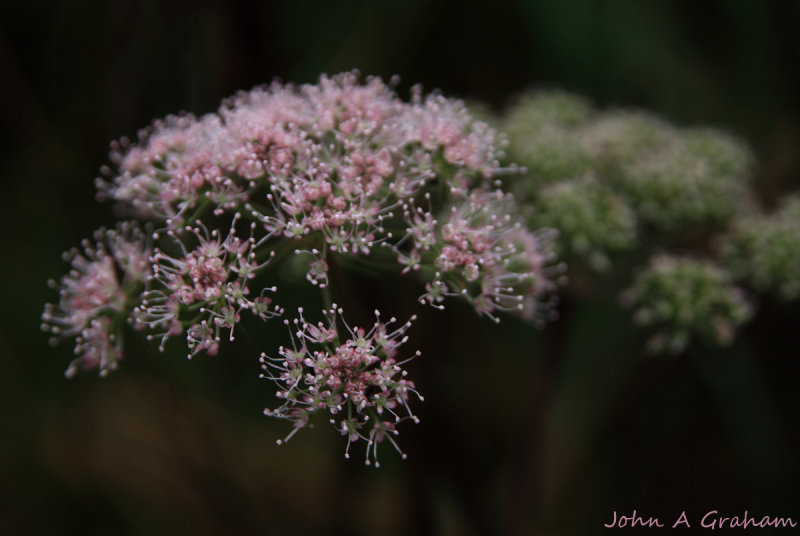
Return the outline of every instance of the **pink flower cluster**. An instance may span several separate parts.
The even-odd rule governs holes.
[[[433,260],[442,273],[427,282],[437,296],[456,294],[467,296],[481,313],[494,317],[494,312],[537,301],[551,288],[541,267],[550,257],[548,244],[543,239],[525,239],[536,257],[521,274],[502,273],[513,253],[496,251],[519,220],[506,218],[518,209],[490,194],[489,181],[497,171],[502,142],[490,127],[471,118],[462,103],[436,94],[425,96],[415,87],[411,102],[403,102],[378,78],[370,78],[362,85],[354,72],[321,78],[318,85],[291,86],[277,83],[232,97],[215,113],[196,119],[190,116],[170,117],[141,132],[139,144],[118,143],[112,155],[120,173],[109,181],[99,181],[102,194],[128,204],[141,213],[165,219],[169,228],[178,229],[206,206],[213,206],[216,212],[237,211],[261,223],[259,244],[269,238],[303,241],[303,251],[316,252],[308,277],[313,283],[326,281],[326,252],[368,256],[378,243],[394,248],[401,263],[412,269]],[[408,207],[432,191],[441,192],[436,202],[456,207],[439,228],[434,227],[438,210],[420,214]],[[418,219],[412,243],[404,238],[405,248],[399,249],[395,236],[403,234],[403,217]],[[453,282],[447,273],[459,267],[465,282]],[[469,251],[459,244],[468,232]],[[464,229],[487,224],[492,230]],[[436,249],[435,260],[421,254]],[[537,299],[525,301],[530,288]],[[515,288],[524,282],[528,290]]]
[[[488,179],[497,168],[498,144],[494,131],[470,118],[463,104],[434,94],[425,98],[416,89],[412,103],[404,103],[377,77],[361,85],[355,72],[321,78],[318,85],[291,86],[277,83],[233,96],[215,113],[196,119],[192,115],[171,116],[140,132],[138,144],[126,140],[113,144],[112,157],[119,173],[109,180],[97,180],[101,195],[130,205],[141,214],[158,217],[180,227],[189,214],[207,199],[219,210],[236,210],[246,201],[253,201],[253,211],[262,215],[269,226],[289,236],[325,229],[332,245],[357,251],[370,246],[372,231],[380,228],[380,215],[387,212],[392,199],[406,198],[437,177],[438,155],[458,170],[447,179],[461,189],[467,188],[474,174]],[[264,192],[270,203],[259,207]]]
[[[112,199],[141,219],[156,219],[161,228],[152,235],[153,251],[143,233],[127,229],[101,233],[106,245],[84,246],[85,254],[71,253],[73,269],[62,281],[59,306],[48,305],[43,316],[47,329],[59,337],[76,337],[76,359],[68,373],[80,368],[99,368],[102,374],[116,367],[122,351],[121,334],[126,320],[160,343],[161,351],[170,338],[185,337],[189,356],[218,353],[223,337],[233,342],[236,326],[248,316],[266,321],[283,313],[273,279],[281,274],[265,270],[289,254],[310,256],[305,279],[322,290],[323,303],[330,303],[329,288],[337,283],[332,267],[368,262],[371,269],[415,274],[427,285],[420,301],[440,308],[448,295],[466,299],[478,312],[497,321],[499,312],[512,311],[539,320],[547,310],[554,286],[551,247],[547,233],[533,233],[522,226],[522,212],[496,180],[503,142],[490,127],[471,118],[462,102],[413,89],[410,103],[403,101],[377,77],[360,82],[356,72],[321,78],[316,85],[273,84],[228,98],[216,113],[197,118],[190,115],[170,116],[140,133],[138,143],[125,140],[113,144],[111,158],[116,167],[97,182],[101,198]],[[348,328],[336,307],[326,312],[327,324],[312,325],[299,316],[291,349],[283,347],[278,358],[263,357],[265,374],[279,384],[284,405],[268,414],[292,420],[297,431],[313,413],[326,409],[349,442],[366,440],[377,463],[377,445],[386,436],[392,443],[397,421],[415,418],[406,404],[413,387],[395,357],[410,323],[394,330],[378,319],[370,331]]]
[[[116,230],[101,229],[96,232],[94,243],[86,239],[82,245],[82,250],[72,249],[64,255],[66,261],[71,262],[71,269],[60,281],[58,305],[47,304],[42,315],[42,329],[54,335],[52,341],[76,337],[75,353],[78,357],[69,366],[66,375],[71,378],[79,369],[89,370],[98,368],[102,376],[117,368],[122,352],[119,331],[135,300],[136,286],[146,277],[149,267],[150,244],[146,236],[135,223],[127,222],[119,225]],[[50,281],[51,286],[56,287],[55,281]]]
[[[442,308],[440,304],[446,296],[463,296],[473,304],[477,312],[499,323],[498,312],[518,311],[530,319],[541,320],[542,313],[551,312],[552,296],[556,285],[551,277],[563,270],[563,266],[549,266],[553,259],[552,234],[546,231],[535,233],[526,229],[514,215],[521,213],[511,195],[498,190],[477,189],[451,207],[440,222],[431,213],[409,203],[402,207],[407,226],[406,234],[394,248],[398,255],[398,262],[405,266],[404,271],[417,270],[426,264],[436,269],[420,301]]]
[[[306,321],[301,307],[297,320],[284,322],[298,330],[292,335],[292,348],[283,347],[279,348],[279,357],[272,357],[262,354],[263,377],[274,381],[278,386],[277,397],[285,401],[278,409],[265,409],[264,414],[290,420],[294,429],[280,444],[288,440],[300,429],[306,426],[311,416],[321,411],[330,413],[330,422],[348,439],[345,457],[349,458],[350,443],[362,440],[367,442],[366,464],[370,465],[370,451],[377,467],[377,446],[386,437],[405,458],[392,436],[397,435],[396,424],[408,418],[418,423],[408,404],[411,392],[422,400],[411,381],[405,379],[406,373],[401,367],[413,357],[400,362],[396,360],[398,348],[409,339],[405,334],[414,319],[397,328],[390,327],[397,321],[393,318],[385,323],[381,321],[379,312],[375,311],[376,321],[370,330],[349,327],[342,316],[342,309],[334,304],[330,310],[322,311],[327,321],[314,324]]]
[[[272,299],[264,293],[276,291],[275,287],[263,288],[258,296],[250,298],[249,282],[268,264],[269,256],[260,263],[257,257],[252,223],[250,237],[244,241],[235,235],[239,213],[234,216],[228,235],[223,239],[217,229],[210,231],[202,224],[184,229],[184,240],[197,242],[194,248],[187,248],[176,233],[170,229],[167,233],[177,251],[173,257],[157,247],[151,258],[153,265],[148,290],[144,293],[142,302],[134,311],[133,315],[138,325],[151,331],[150,338],[160,336],[162,351],[167,338],[185,332],[190,358],[201,350],[212,356],[217,354],[221,330],[229,330],[229,341],[234,341],[234,328],[241,318],[241,312],[246,311],[264,320],[282,314],[283,310],[277,306],[270,307]]]

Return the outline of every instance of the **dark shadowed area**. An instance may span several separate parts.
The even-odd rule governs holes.
[[[381,447],[381,469],[363,467],[363,444],[350,461],[343,458],[345,442],[324,420],[278,447],[290,425],[262,416],[263,408],[274,405],[274,387],[259,378],[258,354],[285,334],[279,324],[244,334],[239,344],[188,363],[179,343],[162,354],[143,340],[130,336],[121,369],[104,379],[88,373],[67,381],[62,374],[73,356],[69,342],[53,348],[39,327],[43,304],[58,298],[46,282],[67,270],[59,255],[101,226],[114,224],[113,205],[95,202],[94,179],[107,161],[109,142],[135,133],[156,118],[184,110],[200,115],[215,110],[223,97],[277,79],[313,84],[319,76],[358,68],[363,75],[400,76],[399,94],[406,99],[413,83],[501,111],[515,95],[529,87],[556,87],[584,95],[597,105],[645,108],[679,125],[711,124],[748,140],[758,158],[756,193],[767,208],[800,184],[800,3],[739,0],[698,2],[617,0],[463,2],[454,0],[215,2],[208,1],[30,2],[8,0],[0,6],[0,169],[4,254],[0,269],[3,299],[0,345],[0,534],[289,534],[380,535],[601,534],[613,514],[655,516],[670,527],[684,510],[693,526],[711,509],[723,516],[788,516],[800,523],[800,341],[800,304],[761,300],[756,317],[725,351],[695,345],[679,357],[655,358],[640,351],[646,336],[631,326],[628,311],[608,300],[562,299],[559,320],[539,331],[511,317],[496,325],[456,302],[443,313],[416,305],[421,288],[400,277],[351,276],[349,297],[368,310],[390,302],[400,318],[418,314],[409,345],[423,352],[408,368],[426,400],[415,407],[421,424],[405,423],[399,438],[409,459],[402,461],[389,445]],[[299,285],[295,301],[302,304],[307,287]]]

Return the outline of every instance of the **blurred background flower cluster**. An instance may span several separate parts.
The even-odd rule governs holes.
[[[800,181],[800,4],[745,0],[684,2],[502,0],[492,4],[443,0],[376,3],[361,0],[288,2],[11,2],[0,6],[0,66],[3,71],[0,157],[6,260],[1,264],[4,300],[0,357],[0,532],[11,534],[295,534],[589,534],[600,532],[614,510],[676,519],[682,510],[800,516],[800,433],[796,425],[800,352],[796,331],[800,318]],[[301,83],[353,68],[387,79],[400,74],[399,95],[406,100],[413,83],[466,100],[472,111],[509,135],[507,161],[527,167],[527,173],[503,178],[509,188],[532,207],[530,225],[559,228],[558,253],[570,266],[558,309],[560,318],[539,330],[509,316],[499,327],[465,307],[404,310],[403,296],[420,294],[406,279],[355,275],[347,282],[366,309],[393,303],[399,317],[420,316],[408,333],[423,355],[407,366],[426,398],[415,410],[422,422],[402,434],[407,460],[387,455],[378,471],[342,458],[340,434],[323,424],[278,447],[285,423],[264,418],[260,410],[275,403],[274,393],[259,378],[258,353],[228,351],[187,363],[183,351],[161,353],[143,341],[131,340],[121,370],[104,379],[83,374],[67,382],[62,373],[72,358],[69,344],[52,349],[38,327],[42,304],[55,298],[44,282],[65,270],[59,254],[116,217],[111,203],[95,203],[94,178],[108,158],[108,143],[180,109],[199,115],[215,110],[221,98],[276,78]],[[247,334],[252,347],[269,347],[283,326]],[[302,304],[308,287],[298,281],[295,300]]]

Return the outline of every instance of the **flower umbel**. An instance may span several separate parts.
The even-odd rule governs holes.
[[[794,194],[786,198],[780,208],[772,214],[747,214],[737,220],[730,234],[725,240],[723,251],[724,261],[734,274],[759,291],[770,293],[785,301],[800,299],[800,195]]]
[[[111,163],[97,182],[99,198],[114,200],[120,210],[156,224],[152,236],[108,233],[102,246],[85,245],[84,254],[72,253],[73,271],[62,280],[61,302],[44,310],[45,327],[58,337],[75,337],[78,356],[68,374],[80,368],[99,368],[102,375],[116,367],[122,352],[121,330],[126,322],[158,342],[162,352],[170,339],[184,339],[188,356],[214,355],[246,329],[251,316],[264,321],[283,314],[287,290],[275,286],[278,278],[310,283],[327,308],[324,323],[307,323],[302,314],[289,325],[292,344],[262,355],[263,376],[276,382],[283,405],[265,413],[293,422],[292,436],[317,412],[326,412],[349,444],[360,439],[367,443],[367,462],[377,464],[377,445],[386,439],[395,446],[398,422],[416,419],[408,404],[412,393],[420,399],[396,355],[412,322],[383,321],[378,313],[372,328],[350,328],[329,297],[350,270],[414,275],[426,289],[419,300],[442,310],[448,297],[466,299],[478,313],[498,322],[505,311],[538,321],[553,314],[555,278],[563,269],[552,265],[552,231],[528,229],[521,206],[505,191],[499,175],[519,172],[519,167],[500,168],[506,140],[487,124],[470,116],[463,102],[413,88],[409,102],[400,98],[389,83],[353,72],[320,77],[316,84],[295,85],[278,82],[231,96],[214,112],[201,117],[180,113],[155,122],[134,141],[123,139],[112,144]]]
[[[732,283],[732,276],[724,269],[708,260],[662,254],[653,257],[648,267],[638,274],[632,286],[622,296],[623,303],[634,308],[634,321],[639,325],[657,328],[657,333],[648,341],[648,350],[654,353],[668,352],[676,355],[684,351],[693,337],[720,346],[727,346],[734,340],[736,328],[752,317],[753,310],[743,291]]]
[[[95,242],[84,240],[81,251],[75,248],[65,253],[64,259],[71,263],[71,271],[61,279],[60,286],[51,280],[51,286],[59,288],[59,304],[47,304],[42,315],[42,328],[53,335],[52,342],[72,337],[76,338],[75,353],[78,357],[69,366],[65,374],[70,378],[80,369],[89,370],[98,369],[102,377],[116,368],[122,356],[121,339],[121,329],[139,292],[149,269],[150,244],[146,236],[134,222],[121,223],[115,230],[99,229],[94,235]]]
[[[330,421],[347,439],[345,457],[349,458],[350,444],[360,439],[367,442],[365,464],[370,465],[372,459],[379,467],[377,445],[386,437],[397,451],[406,458],[392,437],[397,435],[396,425],[405,420],[419,421],[409,407],[410,393],[423,400],[401,366],[420,354],[397,362],[398,348],[408,340],[406,333],[415,317],[399,327],[394,328],[395,318],[382,323],[379,311],[375,311],[376,321],[369,331],[359,327],[352,328],[344,321],[342,309],[334,304],[329,310],[323,311],[326,321],[313,324],[305,320],[301,307],[298,318],[285,322],[292,332],[292,347],[280,347],[278,358],[261,354],[263,377],[274,381],[279,389],[275,396],[285,401],[279,408],[264,410],[265,415],[286,419],[292,422],[293,430],[279,444],[287,441],[300,429],[306,426],[314,413],[325,412],[331,416]]]
[[[227,330],[229,342],[234,340],[234,330],[242,312],[247,311],[264,320],[282,314],[282,309],[277,306],[270,307],[271,299],[263,294],[269,291],[274,292],[276,287],[262,288],[260,296],[250,297],[249,283],[268,264],[271,254],[261,263],[257,258],[253,231],[256,224],[251,224],[249,239],[241,239],[236,234],[237,212],[225,239],[216,228],[210,231],[202,224],[185,228],[182,237],[170,229],[167,233],[178,253],[171,255],[156,247],[152,256],[153,272],[141,304],[133,313],[138,325],[156,332],[148,337],[160,337],[162,350],[168,337],[185,332],[191,357],[203,350],[209,355],[215,355],[218,350],[221,331]],[[188,248],[184,243],[197,243],[193,248]]]
[[[468,300],[478,313],[499,322],[498,312],[515,312],[526,318],[539,321],[551,313],[553,302],[549,300],[556,287],[553,277],[563,270],[563,266],[553,265],[552,233],[543,230],[536,233],[527,229],[518,217],[520,209],[511,195],[498,190],[475,189],[464,199],[459,199],[437,219],[429,212],[410,204],[403,206],[407,226],[405,235],[393,248],[405,272],[425,266],[430,277],[420,301],[438,308],[446,296],[460,296]]]

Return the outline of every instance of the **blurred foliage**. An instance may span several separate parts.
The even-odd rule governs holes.
[[[121,370],[107,378],[62,378],[71,356],[68,346],[50,349],[38,327],[42,304],[54,297],[44,282],[64,270],[59,254],[111,219],[111,206],[94,203],[93,181],[111,139],[132,134],[155,118],[183,109],[202,115],[231,93],[278,77],[298,82],[356,67],[369,74],[402,76],[401,96],[415,83],[504,109],[510,97],[531,86],[565,88],[604,109],[613,106],[651,110],[676,125],[711,124],[749,142],[758,162],[754,189],[766,212],[800,184],[799,3],[579,0],[573,2],[505,0],[491,4],[446,0],[375,3],[364,0],[288,2],[41,2],[9,1],[0,5],[0,65],[3,71],[0,158],[6,261],[1,265],[4,301],[0,350],[0,428],[0,527],[8,534],[328,533],[333,534],[583,534],[599,532],[613,510],[646,512],[666,518],[716,509],[728,515],[751,513],[800,517],[798,398],[798,303],[764,298],[754,319],[727,351],[692,343],[681,357],[667,360],[641,356],[644,334],[630,327],[630,315],[613,300],[630,282],[611,269],[592,299],[578,300],[565,293],[560,320],[538,332],[507,318],[499,328],[463,308],[424,312],[411,336],[423,354],[409,372],[426,392],[419,425],[404,433],[405,462],[387,456],[379,472],[344,460],[338,434],[321,426],[280,448],[273,443],[286,430],[260,415],[274,395],[258,378],[257,354],[225,354],[187,364],[180,351],[160,354],[144,344],[130,346]],[[397,280],[353,279],[354,297],[367,305],[418,291]],[[249,334],[255,347],[274,335],[266,330]],[[573,150],[568,136],[543,151]],[[620,259],[626,268],[647,259]]]

